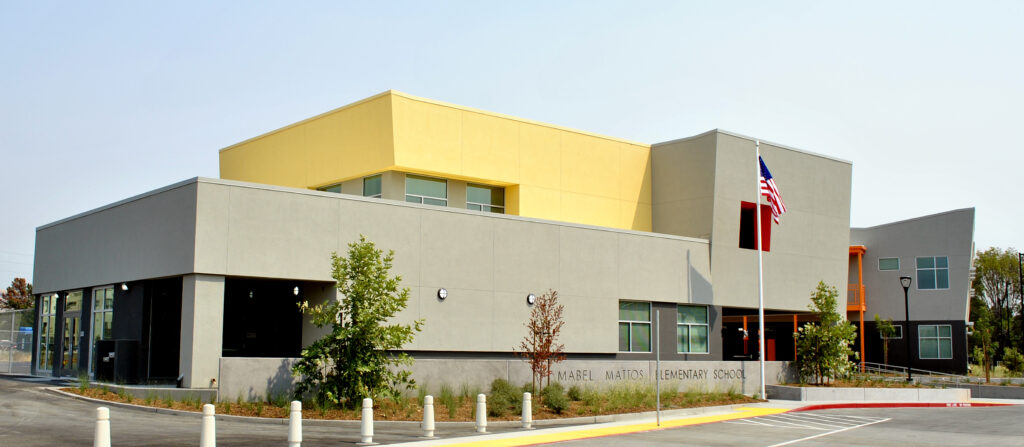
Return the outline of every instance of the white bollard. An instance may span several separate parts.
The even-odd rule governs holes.
[[[109,409],[106,407],[98,407],[96,412],[97,416],[95,430],[93,447],[111,447],[110,432]]]
[[[423,437],[428,438],[433,438],[435,429],[434,416],[433,396],[427,395],[424,399],[424,406],[423,410],[424,414],[422,426],[424,433]]]
[[[371,398],[364,398],[362,406],[361,435],[361,444],[372,444],[373,430],[373,402]]]
[[[200,447],[216,447],[215,413],[215,407],[211,404],[204,404],[202,408],[203,410],[200,443]]]
[[[481,393],[477,395],[476,412],[476,432],[481,433],[486,433],[487,420],[486,417],[486,395]]]
[[[522,429],[532,429],[532,395],[528,392],[524,392],[523,396],[522,407]]]
[[[288,438],[289,447],[300,447],[302,440],[302,405],[300,401],[292,401],[290,405],[290,412]]]

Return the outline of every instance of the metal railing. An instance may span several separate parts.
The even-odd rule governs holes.
[[[864,301],[863,299],[865,292],[865,287],[863,287],[858,283],[852,283],[848,285],[848,296],[847,305],[863,305]]]
[[[926,384],[946,384],[959,387],[962,384],[972,382],[972,378],[968,376],[920,369],[916,368],[910,368],[911,373],[916,382]],[[869,362],[864,362],[864,374],[877,375],[886,380],[900,380],[907,375],[907,367],[896,365],[888,365]]]

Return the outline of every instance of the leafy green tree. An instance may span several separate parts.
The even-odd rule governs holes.
[[[1021,305],[1019,278],[1018,252],[1012,248],[1004,249],[991,247],[987,250],[977,252],[974,260],[975,276],[972,285],[976,296],[983,298],[993,317],[994,340],[1004,346],[1020,346],[1020,324],[1015,322],[1015,315],[1020,315]]]
[[[1024,356],[1015,349],[1007,347],[1008,348],[1004,348],[1003,360],[1003,364],[1009,372],[1015,375],[1020,375],[1024,370]]]
[[[808,307],[818,318],[818,323],[809,323],[800,328],[795,335],[798,353],[797,366],[802,382],[806,383],[812,380],[820,386],[830,380],[848,375],[854,367],[854,363],[850,361],[850,356],[858,355],[850,348],[856,337],[856,327],[847,321],[838,311],[838,290],[820,281],[811,297],[811,303]]]
[[[895,335],[896,331],[895,327],[891,318],[882,320],[877,313],[874,316],[876,326],[883,340],[883,365],[888,366],[888,355],[890,339]]]
[[[973,333],[969,339],[969,344],[977,362],[984,368],[985,373],[986,383],[990,381],[990,374],[992,370],[993,360],[998,350],[999,343],[993,339],[995,331],[992,322],[992,318],[991,311],[982,299],[974,297],[971,303],[971,318],[974,323]]]
[[[331,332],[302,350],[300,359],[293,367],[293,374],[301,378],[295,390],[296,398],[312,392],[320,403],[352,407],[358,405],[364,397],[398,397],[404,389],[410,389],[415,385],[410,372],[400,367],[412,365],[413,359],[405,353],[394,352],[413,340],[414,334],[422,330],[423,320],[417,320],[411,324],[386,324],[390,319],[407,306],[409,288],[399,288],[401,277],[389,275],[395,253],[389,250],[386,255],[361,235],[359,241],[348,244],[348,256],[343,258],[332,252],[332,277],[337,281],[338,299],[311,306],[307,300],[300,303],[300,307],[318,328],[331,327]]]

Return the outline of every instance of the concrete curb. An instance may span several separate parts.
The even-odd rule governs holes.
[[[616,414],[556,419],[534,419],[533,426],[583,425],[614,422],[625,422],[652,419],[657,415],[655,411],[648,412]],[[201,411],[191,411],[152,407],[92,398],[60,390],[58,387],[47,387],[43,389],[57,395],[111,407],[116,407],[168,415],[202,417]],[[752,405],[748,403],[717,406],[662,410],[662,418],[673,418],[734,410]],[[216,414],[216,420],[257,423],[273,425],[288,425],[288,418],[272,418]],[[303,425],[318,426],[332,426],[360,428],[360,420],[339,420],[307,419],[303,418]],[[419,427],[421,421],[396,421],[374,420],[374,427]],[[496,421],[488,420],[488,427],[521,427],[522,423],[518,420],[508,421]],[[474,421],[458,422],[443,422],[434,422],[439,427],[462,427],[471,428],[475,426]]]
[[[796,412],[837,409],[876,408],[949,408],[972,407],[984,407],[1013,406],[1018,404],[1002,403],[978,402],[955,402],[947,403],[925,402],[873,402],[855,403],[818,404],[801,407],[790,410],[792,412]]]

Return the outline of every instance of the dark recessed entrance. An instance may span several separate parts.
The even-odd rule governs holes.
[[[224,327],[222,357],[298,357],[301,351],[302,331],[302,316],[297,304],[301,298],[301,286],[299,295],[295,293],[295,287],[300,285],[298,281],[237,278],[225,278]]]

